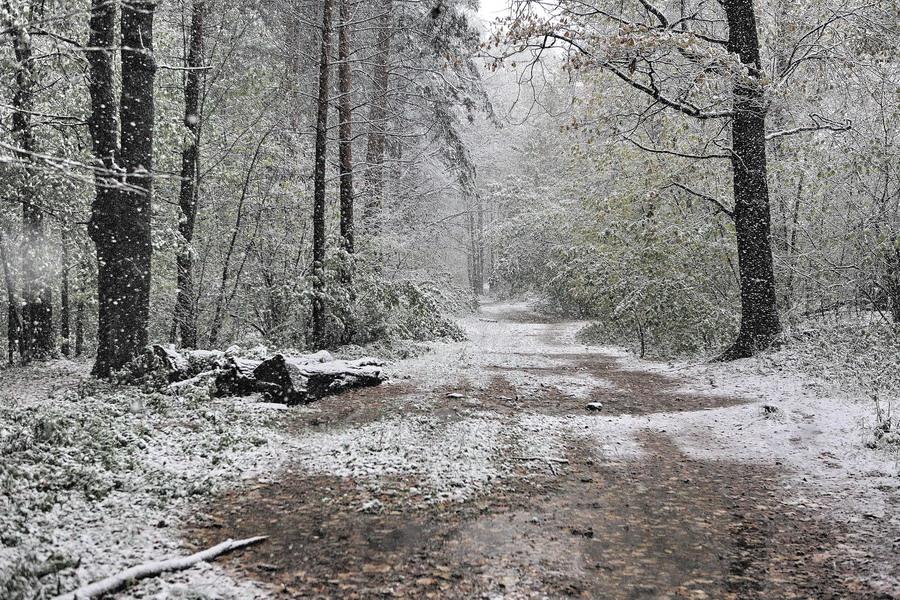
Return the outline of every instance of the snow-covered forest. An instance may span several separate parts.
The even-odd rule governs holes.
[[[900,1],[879,0],[0,0],[0,591],[0,599],[90,598],[900,598]]]

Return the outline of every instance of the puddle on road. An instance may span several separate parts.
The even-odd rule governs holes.
[[[412,478],[381,479],[376,487],[349,479],[286,473],[276,482],[231,492],[212,501],[184,534],[198,548],[229,538],[270,535],[268,542],[225,559],[232,569],[267,584],[280,597],[344,597],[472,598],[487,594],[505,594],[509,597],[668,598],[877,598],[854,579],[856,557],[842,528],[780,501],[778,471],[744,464],[689,459],[664,435],[647,433],[641,440],[647,455],[640,462],[616,463],[594,462],[584,448],[571,451],[568,464],[555,467],[556,477],[540,465],[522,464],[487,495],[461,503],[427,504],[413,489],[419,484]]]
[[[583,414],[587,402],[602,402],[604,415],[644,415],[667,412],[697,411],[745,404],[751,401],[744,398],[691,393],[680,391],[683,381],[655,373],[622,369],[615,357],[598,354],[551,354],[546,357],[554,361],[553,366],[520,368],[496,365],[489,368],[505,379],[515,379],[521,390],[529,390],[520,394],[520,408],[526,411],[557,416],[568,414]],[[570,383],[582,385],[586,378],[593,378],[598,383],[585,394],[580,390],[576,393],[566,393],[564,388]],[[535,383],[532,390],[518,382],[521,372],[530,374]],[[490,401],[493,390],[488,387],[484,396]]]

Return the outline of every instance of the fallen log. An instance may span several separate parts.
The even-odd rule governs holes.
[[[181,351],[176,350],[172,345],[155,344],[146,348],[143,354],[129,364],[125,371],[125,376],[130,383],[145,382],[162,382],[173,383],[191,378],[203,372],[217,368],[226,355],[220,351],[205,351],[201,350]]]
[[[254,373],[255,369],[260,365],[261,361],[230,356],[223,360],[218,367],[215,383],[217,396],[245,396],[259,391]]]
[[[185,570],[203,561],[209,561],[223,554],[264,541],[268,536],[260,536],[236,541],[230,539],[215,546],[189,556],[175,558],[162,561],[147,563],[130,568],[116,575],[106,578],[53,598],[53,600],[86,600],[113,593],[138,580],[159,575],[166,572]]]
[[[304,355],[288,357],[278,354],[260,363],[253,372],[254,378],[258,381],[275,387],[266,392],[269,400],[273,402],[282,402],[290,406],[312,402],[326,396],[336,394],[350,388],[374,386],[378,385],[387,379],[381,368],[382,362],[372,358],[366,358],[353,361],[335,360],[321,360],[320,355]]]
[[[262,393],[267,401],[286,404],[290,406],[307,403],[353,388],[378,385],[387,379],[382,369],[384,362],[370,357],[354,360],[336,360],[326,351],[307,354],[265,356],[265,351],[252,353],[253,359],[238,354],[239,349],[224,351],[206,351],[202,350],[180,351],[171,346],[157,345],[148,347],[142,355],[132,362],[123,374],[127,382],[148,385],[175,395],[189,395],[193,390],[203,388],[216,397],[245,396],[255,393]]]

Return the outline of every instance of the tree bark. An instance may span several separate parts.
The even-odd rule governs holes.
[[[376,54],[372,74],[373,86],[368,123],[369,129],[367,143],[365,180],[366,186],[366,198],[365,213],[366,231],[369,237],[373,236],[377,231],[384,198],[384,164],[386,141],[388,98],[390,68],[389,64],[393,22],[392,9],[392,0],[384,0],[383,12],[379,21],[376,43]]]
[[[179,201],[180,210],[179,231],[182,245],[176,260],[178,283],[175,317],[182,347],[193,348],[197,347],[197,321],[193,275],[193,253],[191,245],[194,231],[199,198],[198,179],[199,149],[201,130],[201,89],[204,60],[204,32],[205,0],[193,0],[189,47],[187,58],[187,70],[184,93],[185,99],[185,109],[184,124],[189,133],[182,154],[181,183]]]
[[[111,295],[115,280],[110,272],[111,262],[106,258],[115,254],[114,239],[110,231],[116,225],[117,179],[115,166],[118,139],[113,58],[112,52],[115,41],[116,4],[107,0],[91,0],[90,33],[86,53],[89,69],[88,89],[91,103],[91,111],[89,122],[95,166],[95,194],[88,231],[95,244],[98,266],[98,295],[100,302],[98,313],[98,343],[103,349],[102,362],[99,355],[94,370],[97,375],[108,375],[110,370],[110,342],[115,315],[111,313],[112,303]]]
[[[33,164],[33,154],[37,150],[31,116],[34,106],[34,90],[35,86],[34,59],[30,39],[24,28],[20,27],[15,31],[13,41],[16,67],[12,117],[12,135],[18,149],[17,154],[23,165],[21,185],[17,188],[22,207],[23,226],[22,247],[22,301],[21,312],[23,329],[19,349],[24,362],[49,357],[54,351],[53,316],[49,270],[50,254],[48,250],[42,211],[35,203],[37,188],[36,174]]]
[[[98,262],[98,345],[94,373],[97,377],[106,377],[140,354],[147,344],[150,294],[152,166],[155,64],[152,44],[155,3],[147,0],[127,0],[122,3],[121,28],[121,65],[122,77],[120,102],[121,142],[118,157],[116,151],[116,127],[112,50],[114,41],[115,5],[105,0],[92,0],[91,31],[88,54],[91,78],[89,86],[92,108],[90,127],[93,139],[95,157],[106,173],[98,173],[97,189],[89,230],[96,247]]]
[[[340,231],[343,250],[352,257],[354,253],[354,210],[352,148],[352,70],[350,60],[351,45],[350,0],[340,0],[340,21],[338,50],[339,72],[339,139],[340,189]],[[352,272],[348,264],[345,281],[350,284]]]
[[[21,323],[20,302],[17,294],[15,277],[8,250],[4,231],[0,228],[0,261],[3,267],[4,281],[6,289],[8,307],[7,320],[7,347],[8,361],[10,365],[15,364],[15,356],[19,349],[21,341]]]
[[[330,47],[332,0],[323,0],[321,47],[319,70],[319,87],[318,91],[315,148],[313,215],[313,287],[312,310],[312,339],[314,344],[321,345],[325,342],[325,305],[324,298],[326,243],[325,218],[325,200],[327,137],[330,82],[329,74],[330,64]]]
[[[60,293],[60,327],[61,351],[63,355],[67,357],[71,355],[70,326],[70,286],[69,277],[70,265],[68,243],[68,237],[65,223],[63,226],[61,232],[62,264],[62,277]]]
[[[732,155],[735,207],[734,211],[737,239],[741,295],[741,328],[737,339],[721,358],[728,360],[746,357],[770,345],[780,331],[772,251],[771,221],[767,175],[766,138],[766,103],[760,81],[761,69],[759,42],[752,0],[722,0],[729,28],[728,50],[740,57],[741,62],[747,69],[747,75],[737,77],[734,86],[734,116],[732,126]]]
[[[83,265],[79,268],[78,289],[78,295],[75,302],[75,335],[74,354],[77,358],[84,353],[84,328],[86,307],[85,306],[85,299],[86,293],[85,284],[86,274]]]

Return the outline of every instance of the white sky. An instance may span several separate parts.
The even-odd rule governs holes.
[[[504,15],[508,10],[510,0],[480,0],[478,15],[487,22],[493,21],[495,19]]]

